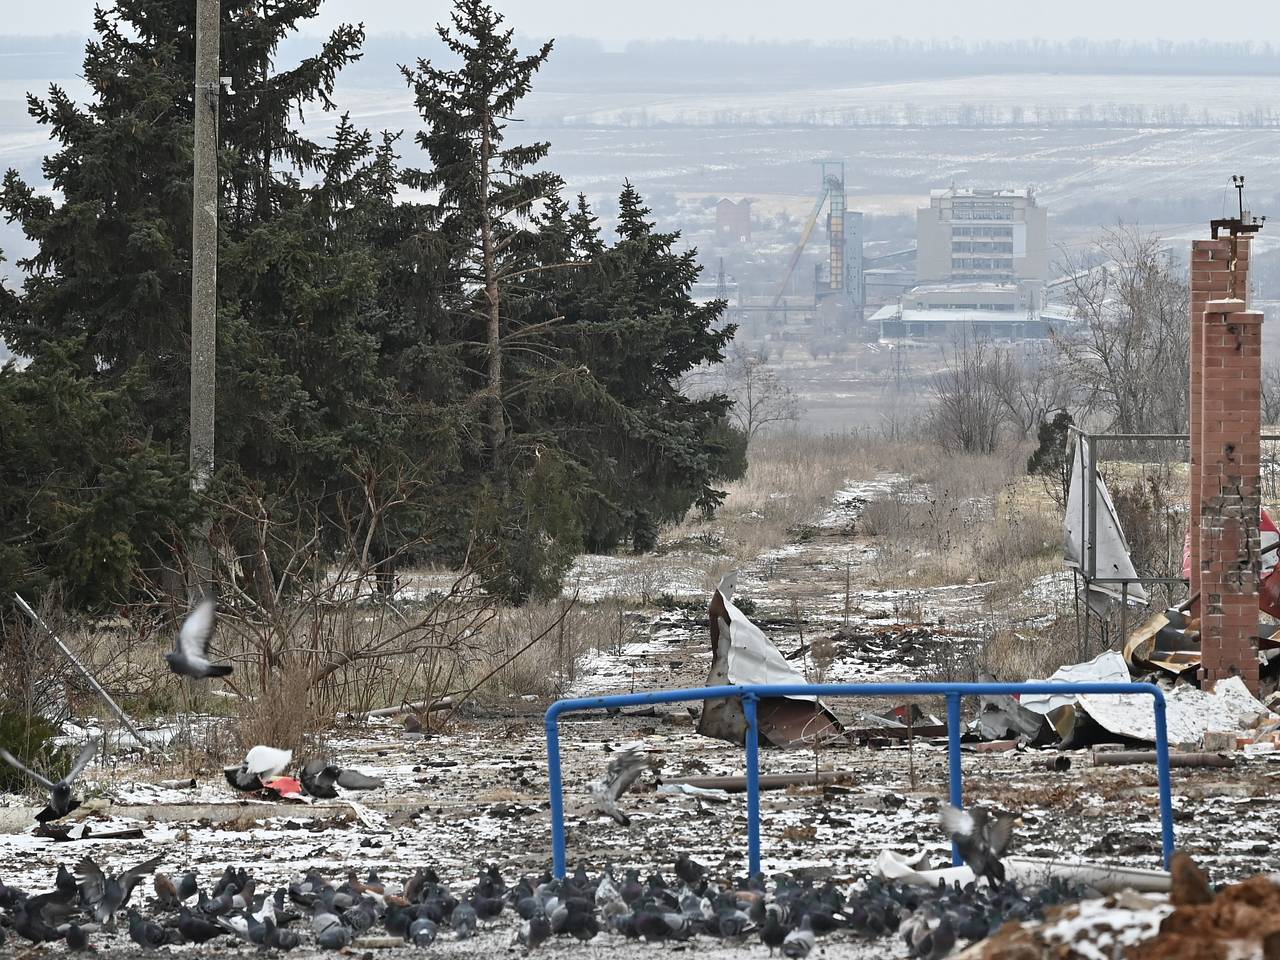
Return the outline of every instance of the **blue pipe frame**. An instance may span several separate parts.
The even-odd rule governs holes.
[[[1174,848],[1171,784],[1165,694],[1151,683],[943,683],[923,682],[915,683],[883,683],[736,685],[683,689],[560,700],[550,706],[545,716],[554,876],[564,878],[567,874],[566,841],[558,718],[571,713],[731,697],[741,699],[747,726],[745,742],[749,874],[760,872],[760,815],[758,701],[766,697],[833,697],[837,696],[892,697],[945,696],[947,704],[950,803],[962,809],[961,720],[961,697],[981,695],[1144,695],[1152,697],[1155,725],[1155,746],[1162,831],[1163,864],[1167,870]],[[953,848],[953,863],[960,863],[958,852]]]

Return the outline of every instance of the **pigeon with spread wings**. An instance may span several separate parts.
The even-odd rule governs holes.
[[[176,639],[174,651],[164,655],[172,672],[195,679],[226,676],[232,673],[232,666],[223,664],[211,664],[207,657],[207,651],[216,623],[215,602],[211,597],[201,601],[185,620]]]
[[[609,764],[603,777],[590,785],[589,791],[593,801],[600,812],[609,816],[621,825],[628,826],[630,822],[630,817],[619,808],[618,800],[635,782],[643,771],[653,766],[652,760],[636,750],[626,750],[614,758]]]
[[[941,810],[942,823],[964,861],[978,877],[985,877],[992,886],[1004,884],[1005,870],[1000,858],[1009,847],[1017,818],[1015,814],[997,811],[994,816],[986,808],[976,807],[968,812],[949,805]]]
[[[80,806],[80,802],[72,798],[72,785],[98,751],[99,739],[95,738],[88,742],[76,759],[66,776],[55,783],[25,766],[7,750],[0,748],[0,758],[24,774],[49,792],[50,798],[46,807],[36,815],[36,820],[43,824],[60,819]]]

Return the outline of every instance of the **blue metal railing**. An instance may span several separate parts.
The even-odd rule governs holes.
[[[1162,855],[1167,870],[1172,853],[1174,841],[1165,697],[1160,689],[1151,683],[886,683],[754,685],[721,686],[561,700],[551,705],[545,716],[547,745],[554,876],[566,877],[566,842],[558,719],[566,713],[719,698],[735,697],[741,699],[747,725],[745,744],[749,873],[760,871],[759,743],[756,705],[761,697],[861,696],[874,697],[946,696],[947,703],[950,803],[962,807],[961,727],[960,700],[967,695],[1099,695],[1140,694],[1152,697],[1155,723],[1155,743],[1162,830]],[[953,848],[953,862],[961,862]]]

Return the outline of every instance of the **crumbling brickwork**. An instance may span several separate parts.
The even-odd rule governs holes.
[[[1211,300],[1232,298],[1247,300],[1247,271],[1249,259],[1250,237],[1230,238],[1194,240],[1192,246],[1190,272],[1190,347],[1189,422],[1191,477],[1190,504],[1190,593],[1195,596],[1201,590],[1200,575],[1200,517],[1201,505],[1199,465],[1203,463],[1201,398],[1203,366],[1203,323],[1206,304]]]
[[[1192,571],[1199,576],[1203,681],[1208,685],[1229,675],[1238,674],[1255,692],[1258,687],[1258,668],[1255,636],[1258,624],[1260,471],[1260,403],[1262,314],[1247,310],[1243,298],[1218,298],[1205,301],[1198,330],[1193,326],[1198,342],[1198,402],[1193,394],[1192,411],[1199,410],[1193,442],[1192,513],[1198,517],[1199,548],[1193,542]],[[1201,270],[1211,284],[1232,283],[1245,273],[1228,270]]]

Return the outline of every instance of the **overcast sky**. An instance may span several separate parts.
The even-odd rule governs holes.
[[[1074,38],[1107,39],[1229,40],[1244,39],[1280,41],[1280,3],[1275,0],[1239,0],[1218,6],[1199,0],[1076,0],[1066,4],[1018,0],[900,0],[890,3],[868,0],[647,0],[637,3],[614,0],[497,0],[496,5],[522,33],[555,36],[576,35],[597,38],[614,48],[636,38],[827,39],[906,37],[926,39],[1002,40],[1035,37],[1057,40]],[[326,0],[321,22],[325,27],[341,20],[363,20],[370,33],[424,33],[449,9],[448,0]],[[38,34],[89,30],[94,0],[5,0],[0,34]]]

